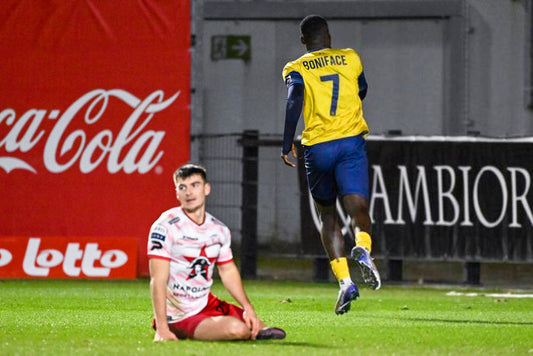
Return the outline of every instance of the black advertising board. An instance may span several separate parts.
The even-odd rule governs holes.
[[[465,138],[429,137],[402,137],[392,138],[372,137],[366,142],[369,161],[370,199],[370,212],[373,223],[374,254],[393,259],[411,259],[477,261],[500,261],[533,262],[533,189],[531,185],[531,177],[533,173],[533,140],[500,140]],[[309,203],[308,209],[302,208],[302,250],[308,254],[319,254],[320,242],[316,228],[318,220]],[[304,181],[302,204],[309,201]],[[339,214],[343,223],[348,222],[339,205]]]

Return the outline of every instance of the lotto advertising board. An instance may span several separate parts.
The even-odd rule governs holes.
[[[73,238],[59,237],[49,237],[44,238],[19,236],[1,238],[2,246],[0,250],[0,268],[3,278],[37,277],[64,278],[136,278],[137,274],[137,249],[136,238],[106,238],[96,239],[89,237],[77,237]]]
[[[0,278],[131,278],[148,274],[146,241],[151,223],[165,210],[176,205],[171,172],[189,159],[190,106],[190,4],[188,0],[134,2],[125,0],[59,1],[3,0],[0,5],[0,128]]]

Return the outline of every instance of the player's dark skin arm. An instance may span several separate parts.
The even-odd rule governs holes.
[[[289,154],[282,154],[281,157],[285,164],[291,167],[295,168],[297,166],[289,160],[288,155]],[[292,144],[291,151],[292,155],[295,159],[297,156],[294,144],[293,146]]]

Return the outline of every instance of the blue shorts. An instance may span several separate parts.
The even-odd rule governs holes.
[[[311,193],[315,201],[322,205],[331,205],[335,203],[337,196],[344,196],[354,194],[362,196],[368,200],[369,196],[368,167],[368,162],[366,152],[366,142],[362,135],[356,136],[321,143],[310,146],[304,146],[305,165],[307,174],[307,178]]]

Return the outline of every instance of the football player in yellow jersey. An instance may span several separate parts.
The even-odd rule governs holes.
[[[288,96],[281,158],[287,166],[295,167],[288,157],[289,151],[296,158],[293,141],[298,120],[303,108],[305,128],[302,135],[308,184],[322,222],[321,240],[330,260],[332,270],[339,283],[340,289],[335,309],[336,314],[343,314],[350,309],[351,301],[359,297],[359,290],[350,275],[339,218],[336,213],[336,200],[338,196],[350,216],[356,237],[355,246],[349,255],[360,267],[364,281],[371,289],[378,289],[381,284],[380,277],[371,257],[371,221],[368,211],[369,190],[368,183],[368,166],[365,136],[369,131],[363,115],[362,102],[368,90],[361,60],[353,49],[332,49],[327,21],[321,16],[309,15],[300,22],[301,40],[308,52],[294,61],[287,63],[282,74],[288,89]]]

